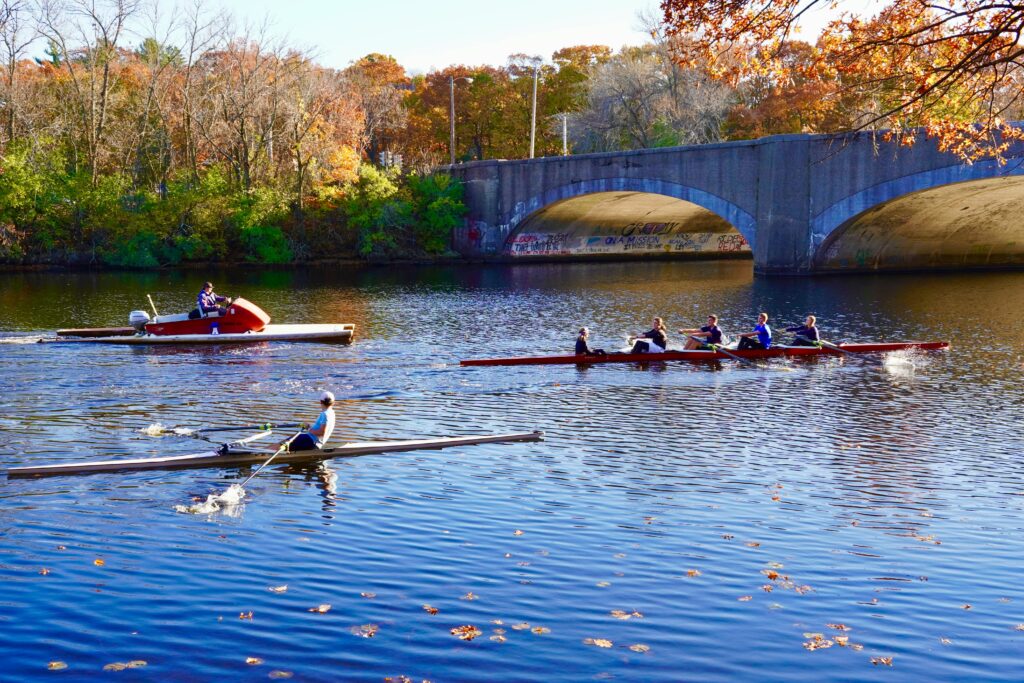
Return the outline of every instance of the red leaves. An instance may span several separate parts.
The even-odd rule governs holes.
[[[471,625],[465,625],[463,626],[455,627],[450,630],[450,633],[462,640],[469,641],[483,634],[482,631]]]

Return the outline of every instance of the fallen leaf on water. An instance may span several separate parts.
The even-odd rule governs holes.
[[[473,625],[465,625],[463,626],[455,627],[450,630],[450,633],[462,640],[469,641],[483,634],[482,632]]]
[[[687,570],[687,576],[690,577],[697,577],[701,575],[700,571],[696,569],[691,569]]]
[[[822,634],[808,634],[804,633],[805,637],[811,637],[811,640],[804,642],[803,647],[809,651],[813,651],[819,649],[825,649],[833,646],[834,642],[831,640],[825,639]]]
[[[48,575],[51,571],[47,568],[41,568],[39,572],[40,575]]]
[[[771,497],[771,500],[777,502],[781,501],[781,497],[780,496],[776,494]]]
[[[58,545],[57,548],[58,551],[61,551],[66,550],[66,546],[62,545]]]
[[[601,648],[611,648],[613,645],[612,641],[605,639],[588,639],[583,642],[591,641],[586,644],[591,644]]]
[[[872,657],[870,661],[875,665],[881,664],[887,666],[893,666],[893,657],[889,657]]]
[[[643,614],[638,611],[633,611],[631,614],[632,617],[637,618],[643,618]]]
[[[283,593],[287,591],[288,587],[287,585],[282,585],[280,586],[276,586],[268,587],[268,590],[274,593]]]
[[[734,535],[730,534],[724,534],[723,533],[722,538],[726,540],[730,540],[734,539]]]
[[[855,651],[859,651],[863,650],[864,646],[860,644],[850,644],[849,647],[850,649]]]
[[[547,634],[551,632],[549,628],[541,626],[532,628],[532,633],[536,634],[541,635]]]
[[[245,619],[249,620],[253,620],[254,614],[253,610],[248,612],[245,612],[239,613],[239,619],[245,620]]]
[[[384,683],[414,683],[412,679],[407,676],[403,675],[393,676],[388,676],[384,678]]]
[[[360,593],[361,597],[368,599],[372,599],[376,597],[376,593],[370,592],[362,592]]]
[[[249,665],[258,665],[263,663],[263,659],[256,657],[250,657],[252,656],[246,658],[245,662]]]
[[[953,641],[951,639],[944,637],[940,637],[939,639],[941,644],[944,645],[951,645]]]
[[[147,666],[148,664],[145,660],[134,660],[126,663],[126,668],[141,668]]]
[[[607,587],[611,585],[611,583],[607,581],[601,581],[595,584],[598,587],[603,587],[601,588]]]
[[[518,529],[514,530],[513,535],[518,536],[524,535],[522,534],[525,533],[521,530]]]
[[[830,623],[825,625],[827,628],[840,631],[848,631],[852,629],[844,624],[838,624]]]
[[[613,558],[619,559],[623,559],[627,557],[626,553],[619,552],[621,553],[616,553]]]
[[[478,596],[471,592],[468,592],[468,593],[461,597],[461,599],[470,601],[478,599]]]
[[[781,569],[785,566],[781,563],[773,561],[768,563],[768,567],[775,569]]]
[[[1024,631],[1024,623],[1020,624],[1017,624],[1014,628],[1015,630],[1020,631]]]
[[[744,602],[752,600],[752,596],[748,595],[746,596],[742,596],[738,598],[738,601]]]
[[[435,615],[440,611],[436,608],[428,604],[424,604],[421,608],[429,614]]]
[[[375,624],[367,624],[359,626],[352,626],[349,631],[354,635],[361,637],[368,638],[374,637],[379,630],[379,626]]]
[[[105,566],[105,562],[102,558],[98,558],[94,560],[94,565],[99,566]]]
[[[972,605],[968,604],[965,604],[961,606],[963,610],[968,610],[972,609]]]
[[[802,595],[809,592],[813,592],[815,590],[811,586],[807,585],[800,586],[796,586],[794,589],[797,593]]]
[[[269,678],[274,679],[288,679],[292,678],[294,674],[290,671],[278,670],[272,670],[268,675]]]
[[[489,623],[496,625],[502,625],[504,624],[503,620],[499,619],[494,619]]]
[[[530,628],[530,624],[527,622],[522,622],[511,626],[511,628],[518,631],[521,630],[526,630]]]
[[[775,586],[772,584],[766,584],[761,586],[761,589],[765,592],[771,592],[774,590]]]
[[[622,610],[612,610],[609,614],[613,617],[622,620],[627,620],[632,618],[632,614],[626,612]]]
[[[68,666],[65,662],[61,661],[52,661],[48,663],[48,669],[52,671],[61,670],[66,669]]]
[[[128,668],[126,663],[118,662],[113,662],[104,666],[102,670],[109,671],[122,671]]]
[[[650,651],[650,646],[643,644],[635,644],[629,646],[629,650],[640,653],[645,653]]]
[[[849,640],[849,636],[836,636],[835,639],[836,644],[842,647],[846,647]]]
[[[760,542],[756,542],[751,541],[744,544],[749,547],[754,548],[760,547]]]
[[[499,634],[494,635],[490,636],[489,640],[500,643],[506,642],[507,638],[503,635]]]
[[[775,580],[779,578],[780,574],[776,571],[772,569],[764,569],[760,572],[771,580]]]
[[[321,604],[315,607],[307,609],[309,612],[318,613],[322,613],[320,614],[326,613],[331,610],[331,605],[326,603],[325,604]]]

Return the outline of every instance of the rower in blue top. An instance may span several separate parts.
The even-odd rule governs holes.
[[[804,325],[796,326],[792,326],[785,328],[787,332],[793,333],[795,337],[792,345],[803,346],[819,346],[820,340],[819,330],[816,326],[816,317],[813,315],[807,315]]]
[[[686,329],[680,329],[679,332],[683,334],[687,334],[689,338],[684,348],[687,350],[702,349],[710,349],[712,345],[721,345],[723,340],[723,334],[718,325],[718,317],[715,315],[709,315],[707,325],[700,328]]]
[[[771,348],[772,336],[772,331],[768,324],[768,315],[765,311],[758,315],[757,323],[752,332],[744,333],[737,335],[740,338],[738,346],[738,350],[765,350]]]

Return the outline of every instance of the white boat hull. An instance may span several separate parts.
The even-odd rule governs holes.
[[[354,332],[354,324],[268,324],[259,332],[211,334],[167,335],[139,334],[126,336],[92,337],[59,337],[43,341],[54,343],[125,344],[132,345],[175,344],[246,344],[266,342],[296,342],[351,343]]]
[[[214,467],[259,464],[268,459],[275,450],[242,448],[223,454],[214,451],[185,455],[152,458],[91,461],[13,468],[7,470],[7,477],[55,475],[127,470],[171,469],[190,467]],[[275,458],[274,463],[293,463],[393,452],[440,449],[452,447],[489,443],[539,441],[543,439],[543,431],[534,432],[392,441],[356,442],[319,450],[282,453]]]

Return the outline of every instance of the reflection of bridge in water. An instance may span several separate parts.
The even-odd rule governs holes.
[[[840,136],[792,135],[709,145],[514,161],[482,161],[453,167],[452,174],[465,182],[469,219],[456,235],[456,246],[463,254],[517,259],[558,258],[753,258],[757,272],[800,273],[858,270],[1011,267],[1024,266],[1024,144],[1011,147],[1005,164],[987,160],[968,165],[923,139],[911,148],[881,142],[876,134],[863,133]]]

